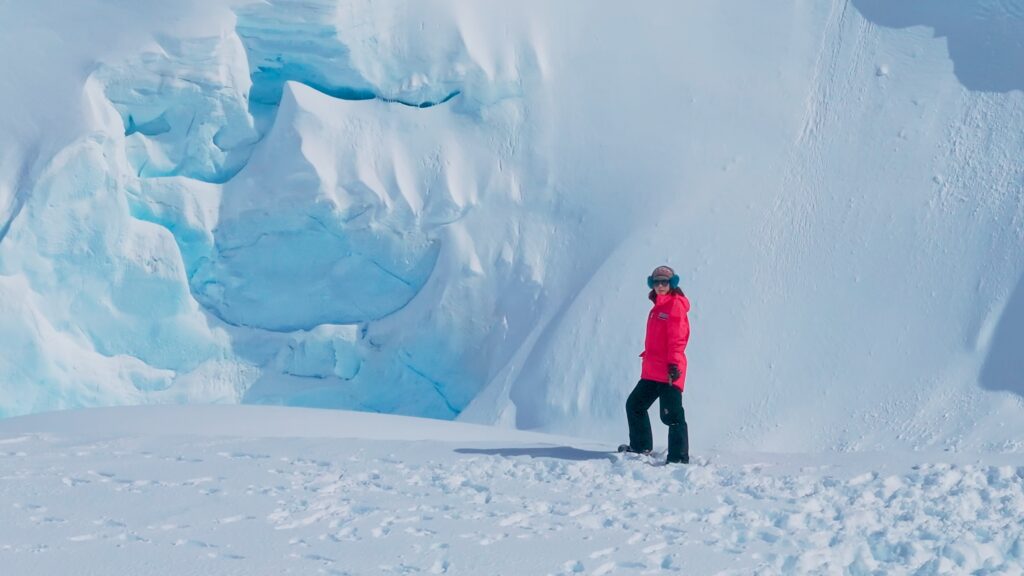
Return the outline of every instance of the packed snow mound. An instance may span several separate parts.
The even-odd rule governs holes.
[[[619,439],[624,433],[623,402],[638,373],[646,305],[645,276],[657,264],[673,264],[693,305],[686,406],[696,442],[770,450],[954,447],[1020,450],[1023,383],[1011,349],[1024,329],[1017,303],[1024,263],[1024,95],[1013,74],[1023,13],[1017,0],[918,6],[861,1],[769,6],[750,0],[698,5],[657,2],[643,9],[574,1],[488,6],[462,0],[185,3],[173,19],[154,1],[133,5],[121,27],[113,3],[87,0],[74,11],[2,4],[0,17],[26,25],[0,41],[0,49],[38,45],[39,63],[11,67],[16,83],[0,84],[0,105],[7,107],[0,171],[0,285],[12,323],[1,329],[0,416],[79,406],[179,401],[278,403],[428,416]],[[985,52],[978,38],[989,38],[1003,51]]]

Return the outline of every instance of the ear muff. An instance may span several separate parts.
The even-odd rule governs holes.
[[[669,281],[670,288],[677,288],[680,280],[678,274],[673,274]],[[654,280],[653,276],[648,276],[647,280],[647,284],[650,289],[654,289]]]

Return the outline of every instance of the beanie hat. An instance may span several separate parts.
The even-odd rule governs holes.
[[[663,265],[656,268],[654,270],[647,280],[648,287],[653,289],[655,279],[668,280],[671,288],[677,288],[679,284],[679,278],[672,268]]]
[[[650,276],[654,279],[671,279],[675,274],[674,270],[667,266],[660,266],[656,267]]]

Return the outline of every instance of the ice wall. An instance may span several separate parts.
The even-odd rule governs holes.
[[[59,386],[30,384],[33,370],[18,371],[10,390],[33,391],[35,400],[19,403],[9,413],[82,405],[166,400],[182,374],[190,374],[206,359],[219,358],[231,366],[232,396],[216,396],[224,386],[209,381],[212,398],[346,407],[452,418],[462,410],[487,378],[491,357],[477,343],[508,331],[508,322],[485,322],[509,306],[492,289],[495,284],[525,288],[511,303],[513,310],[536,299],[539,280],[515,260],[521,234],[538,225],[550,230],[557,219],[543,206],[555,197],[544,189],[525,201],[520,186],[544,178],[543,170],[521,174],[517,139],[524,112],[520,96],[524,76],[510,64],[510,55],[535,73],[533,52],[489,55],[485,71],[471,55],[456,23],[428,2],[378,7],[365,3],[310,2],[239,5],[217,36],[158,37],[140,53],[102,60],[84,82],[94,132],[90,141],[105,150],[95,162],[47,167],[84,199],[78,217],[96,216],[93,226],[55,220],[42,192],[30,191],[35,210],[18,220],[28,230],[49,219],[59,234],[71,227],[74,242],[92,234],[105,237],[95,262],[56,250],[41,259],[66,257],[70,264],[58,276],[107,277],[125,265],[109,246],[133,241],[117,225],[140,228],[154,260],[174,264],[165,281],[114,289],[132,298],[111,301],[101,288],[75,296],[91,303],[65,322],[84,333],[84,355],[122,356],[156,372],[159,383],[132,381],[137,394],[114,394],[65,374],[68,389],[49,401]],[[29,273],[17,257],[40,251],[16,237],[7,242],[12,276]],[[103,204],[94,188],[104,176],[116,211]],[[504,268],[486,279],[481,254]],[[58,286],[35,284],[35,291],[62,292]],[[164,350],[182,353],[182,358],[156,358]],[[420,12],[430,24],[408,20]],[[43,316],[54,316],[51,306],[41,306]],[[419,38],[415,51],[404,44]]]
[[[138,183],[129,166],[124,139],[125,128],[95,96],[97,63],[108,58],[119,60],[142,49],[151,50],[154,36],[214,35],[229,13],[225,7],[187,0],[172,7],[157,3],[115,3],[86,0],[72,5],[44,0],[30,5],[0,4],[0,48],[5,56],[0,102],[3,109],[0,152],[0,279],[4,322],[0,334],[0,416],[82,406],[153,402],[238,402],[257,373],[254,368],[233,358],[227,333],[210,326],[189,292],[178,248],[169,230],[132,218],[132,199]]]
[[[687,406],[696,444],[768,449],[915,447],[933,445],[1019,449],[1020,386],[1014,375],[1024,228],[1024,102],[1016,73],[1021,2],[1004,0],[959,7],[941,3],[795,2],[782,6],[742,0],[706,4],[652,3],[644,8],[583,2],[486,4],[451,0],[314,2],[190,3],[177,22],[152,1],[132,5],[133,26],[94,41],[72,34],[75,49],[52,45],[57,70],[70,70],[72,114],[48,126],[57,137],[42,137],[31,123],[12,118],[0,167],[0,282],[11,321],[0,334],[9,351],[0,355],[0,415],[84,405],[177,401],[240,401],[348,408],[461,419],[619,439],[625,432],[621,406],[638,373],[649,269],[665,261],[677,267],[693,303]],[[55,13],[2,5],[0,10],[58,32],[73,22]],[[2,102],[42,119],[49,107],[5,86]],[[88,0],[91,9],[117,23],[116,3]],[[36,72],[18,66],[27,86],[40,86]]]

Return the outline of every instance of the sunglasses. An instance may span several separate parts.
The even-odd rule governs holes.
[[[652,285],[655,286],[666,286],[670,285],[670,280],[666,279],[656,279],[652,281]]]

